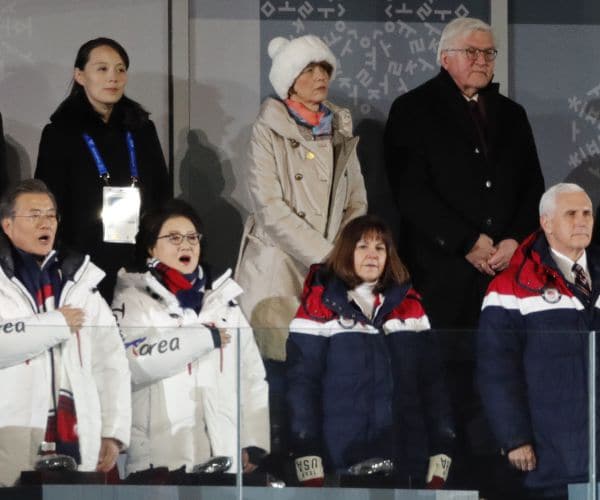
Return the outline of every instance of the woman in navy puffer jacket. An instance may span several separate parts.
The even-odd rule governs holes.
[[[447,397],[443,385],[438,350],[419,296],[408,283],[408,273],[395,252],[391,232],[380,220],[372,216],[362,216],[350,222],[344,229],[325,263],[312,266],[306,281],[300,307],[291,325],[287,348],[288,407],[290,419],[290,435],[298,479],[305,484],[323,483],[323,470],[342,472],[350,466],[371,458],[390,459],[394,464],[394,473],[401,480],[414,486],[440,487],[445,482],[450,462],[449,454],[454,434]]]

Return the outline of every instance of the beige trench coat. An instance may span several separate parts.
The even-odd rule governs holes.
[[[366,192],[356,152],[357,138],[352,136],[352,120],[349,110],[325,103],[334,112],[332,140],[313,140],[310,134],[302,134],[299,126],[290,116],[284,103],[269,97],[263,104],[253,130],[249,148],[248,186],[254,210],[246,222],[236,269],[236,279],[244,290],[240,304],[255,330],[256,340],[263,356],[268,359],[284,360],[288,326],[297,309],[304,279],[311,264],[321,262],[332,248],[332,244],[341,227],[350,220],[365,213],[367,208]]]

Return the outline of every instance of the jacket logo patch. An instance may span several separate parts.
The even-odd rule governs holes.
[[[15,333],[21,333],[25,332],[25,324],[23,321],[19,321],[14,323],[10,322],[5,323],[1,325],[0,326],[0,331],[1,331],[6,334]]]
[[[343,328],[349,329],[354,327],[357,323],[356,319],[350,318],[341,317],[337,320],[339,325]]]
[[[561,297],[561,295],[559,291],[555,288],[547,288],[543,290],[542,297],[545,301],[549,303],[554,304],[560,301]]]

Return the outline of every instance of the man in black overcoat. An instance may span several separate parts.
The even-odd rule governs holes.
[[[492,277],[507,267],[519,241],[538,227],[537,205],[545,188],[531,128],[523,107],[499,93],[498,84],[491,83],[497,52],[491,27],[478,19],[458,18],[448,24],[442,33],[438,49],[439,74],[415,89],[397,98],[390,111],[385,133],[386,168],[401,217],[399,249],[409,268],[415,287],[423,296],[425,307],[434,329],[445,330],[441,335],[461,447],[451,470],[456,488],[490,488],[481,482],[481,476],[491,477],[499,473],[486,467],[485,455],[495,464],[495,449],[473,383],[474,356],[473,339],[485,290]]]

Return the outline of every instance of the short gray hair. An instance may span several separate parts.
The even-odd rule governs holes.
[[[56,210],[57,206],[56,200],[53,194],[42,180],[36,179],[27,179],[20,182],[7,191],[0,203],[0,220],[11,217],[14,213],[17,198],[23,194],[44,194],[48,195],[52,202]]]
[[[539,205],[539,215],[541,216],[545,215],[547,216],[552,215],[556,207],[556,199],[559,194],[570,193],[583,192],[587,194],[583,188],[574,183],[559,183],[550,187],[541,197]]]
[[[441,63],[441,55],[443,51],[451,48],[458,38],[462,38],[475,31],[482,31],[491,33],[493,40],[494,38],[493,30],[490,25],[479,19],[466,17],[459,17],[448,23],[442,32],[438,46],[437,57],[438,63]]]

